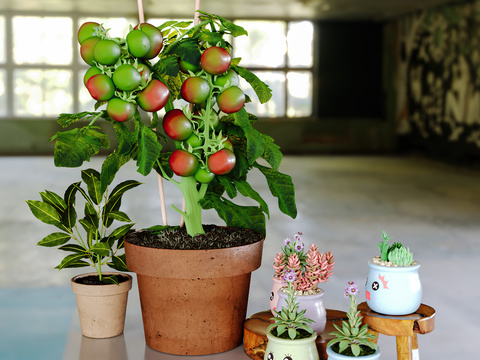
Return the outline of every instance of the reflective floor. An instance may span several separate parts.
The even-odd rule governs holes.
[[[273,255],[280,250],[284,238],[301,231],[307,244],[316,243],[322,251],[333,251],[336,261],[334,275],[322,287],[325,291],[324,299],[327,308],[346,310],[347,302],[343,297],[344,283],[353,279],[363,287],[368,270],[367,261],[378,253],[376,246],[383,230],[411,248],[415,257],[421,264],[420,274],[424,290],[423,302],[437,309],[436,328],[431,334],[419,336],[420,358],[426,360],[475,359],[478,355],[474,345],[480,337],[480,310],[476,303],[480,296],[478,281],[480,254],[480,172],[460,168],[417,158],[342,156],[285,157],[281,170],[294,178],[299,216],[293,220],[280,213],[260,174],[252,174],[249,178],[253,187],[263,195],[270,206],[271,218],[268,222],[262,267],[252,274],[252,279],[248,315],[267,309],[271,282]],[[119,337],[107,340],[94,340],[81,337],[74,295],[69,287],[69,278],[85,269],[53,270],[65,254],[52,249],[38,247],[34,244],[54,230],[36,220],[30,213],[24,199],[40,199],[38,192],[46,189],[61,193],[72,183],[80,180],[80,170],[55,168],[50,157],[3,157],[0,163],[0,360],[107,359],[185,359],[193,357],[173,356],[156,352],[145,345],[136,283],[129,295],[125,333]],[[137,229],[161,223],[156,177],[152,175],[145,178],[136,173],[134,165],[129,163],[120,172],[118,180],[137,179],[145,184],[125,194],[123,209],[137,224]],[[395,359],[395,338],[381,336],[379,342],[384,359]],[[240,347],[228,353],[203,357],[210,359],[248,359]],[[179,194],[168,182],[165,186],[167,204],[181,205]],[[204,223],[218,223],[215,211],[207,211],[204,217]],[[178,216],[169,206],[169,223],[178,224]],[[95,159],[85,165],[100,169],[100,159]],[[362,293],[359,300],[365,301]]]

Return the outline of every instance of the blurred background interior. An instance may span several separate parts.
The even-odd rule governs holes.
[[[249,37],[233,39],[234,56],[242,56],[241,65],[253,71],[273,89],[273,99],[265,105],[257,104],[254,94],[246,91],[254,101],[246,109],[260,117],[256,128],[272,136],[285,154],[283,171],[292,175],[296,186],[299,216],[295,221],[274,212],[268,225],[263,267],[252,275],[250,314],[268,308],[267,298],[271,288],[271,261],[285,238],[302,231],[307,242],[319,244],[320,250],[332,250],[337,260],[336,273],[325,286],[327,307],[345,310],[347,306],[341,294],[345,281],[354,280],[363,285],[367,272],[367,261],[376,254],[376,246],[383,230],[410,246],[422,263],[425,303],[437,308],[437,330],[419,339],[422,359],[474,358],[475,351],[462,345],[480,338],[479,325],[470,319],[480,313],[471,302],[480,296],[476,277],[480,250],[480,1],[410,0],[201,0],[201,9],[235,21],[249,31]],[[24,199],[37,199],[39,190],[61,190],[80,176],[78,171],[53,167],[53,144],[47,141],[58,129],[56,115],[93,109],[93,101],[82,83],[87,66],[79,56],[76,31],[84,21],[102,22],[112,36],[123,36],[139,21],[136,0],[0,0],[0,359],[90,359],[94,346],[81,338],[76,317],[75,299],[68,282],[75,272],[53,270],[61,255],[33,246],[49,232],[30,215]],[[144,347],[137,296],[131,294],[125,334],[120,340],[120,352],[98,358],[143,359],[169,359]],[[147,183],[135,196],[126,196],[126,206],[138,215],[138,228],[160,222],[155,179],[143,179],[128,165],[118,175]],[[194,0],[144,0],[145,20],[155,25],[170,19],[193,19]],[[385,339],[382,350],[385,359],[395,359],[395,343]],[[246,359],[240,348],[227,359]],[[167,198],[167,203],[178,201],[178,195],[172,189]],[[100,160],[93,160],[89,166],[100,166]]]

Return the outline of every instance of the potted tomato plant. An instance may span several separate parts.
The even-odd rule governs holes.
[[[326,324],[326,310],[323,302],[324,290],[317,286],[318,284],[327,282],[333,272],[335,262],[333,254],[328,251],[322,254],[318,249],[317,245],[311,244],[308,250],[306,251],[301,231],[294,235],[294,239],[286,238],[281,251],[275,256],[273,266],[275,272],[273,278],[273,285],[270,304],[272,312],[277,308],[281,308],[286,303],[287,299],[286,287],[284,285],[282,280],[285,273],[293,271],[296,274],[295,279],[292,283],[295,293],[300,304],[300,309],[306,309],[306,316],[313,320],[311,327],[320,335],[324,331]],[[280,282],[280,286],[276,285]]]
[[[124,181],[111,190],[100,191],[100,174],[91,168],[81,172],[82,181],[71,184],[62,196],[47,190],[40,192],[41,200],[27,200],[27,204],[35,217],[42,222],[56,227],[59,231],[53,233],[40,240],[37,245],[48,247],[55,247],[69,254],[55,268],[59,270],[66,268],[95,267],[95,272],[76,276],[71,279],[72,289],[76,296],[82,334],[94,338],[105,338],[117,336],[123,333],[128,295],[132,285],[132,277],[124,272],[129,271],[125,263],[124,244],[123,238],[134,225],[126,214],[120,210],[121,201],[125,192],[139,185],[138,181]],[[77,201],[77,194],[81,194],[84,200],[84,216],[80,219]],[[105,265],[120,272],[103,272],[101,267]],[[126,223],[111,230],[109,229],[115,221]]]
[[[185,209],[173,208],[182,216],[184,226],[156,225],[150,228],[130,233],[125,239],[126,260],[129,268],[137,274],[147,344],[154,349],[169,353],[197,355],[227,351],[241,344],[251,273],[260,266],[265,226],[269,211],[266,201],[248,182],[247,174],[254,169],[264,175],[273,196],[277,198],[280,210],[291,217],[296,217],[294,187],[291,177],[279,171],[282,153],[271,137],[258,131],[254,126],[257,118],[245,110],[245,103],[252,101],[239,87],[241,77],[251,85],[262,104],[271,98],[271,89],[251,72],[240,66],[240,58],[231,58],[232,47],[224,38],[248,35],[244,29],[219,16],[200,12],[200,22],[192,27],[190,22],[170,21],[159,26],[143,23],[132,28],[125,38],[110,38],[100,24],[88,22],[81,26],[78,35],[82,57],[91,67],[85,74],[85,84],[93,98],[98,101],[94,111],[60,115],[57,122],[66,128],[82,120],[88,121],[86,126],[58,132],[51,140],[55,142],[54,158],[56,166],[79,167],[102,149],[110,149],[102,167],[99,187],[104,190],[113,180],[121,166],[131,160],[136,162],[139,173],[145,176],[153,171],[179,188],[185,201]],[[202,221],[202,210],[215,209],[226,226],[205,226]],[[112,147],[106,132],[98,126],[101,121],[114,129],[117,144]],[[230,200],[240,195],[251,199],[256,205],[240,206]],[[175,107],[174,100],[183,100],[188,105]],[[162,119],[157,112],[162,109],[166,112]],[[200,303],[208,305],[197,311]]]

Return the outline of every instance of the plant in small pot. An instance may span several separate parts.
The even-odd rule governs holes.
[[[275,255],[273,267],[275,271],[273,278],[274,283],[270,297],[271,301],[271,309],[273,313],[276,308],[285,305],[287,297],[286,289],[283,285],[279,286],[278,284],[283,277],[285,273],[293,271],[296,276],[293,282],[293,286],[295,293],[298,297],[301,309],[306,309],[306,316],[313,319],[314,323],[310,326],[320,335],[324,331],[326,324],[326,312],[323,300],[324,290],[318,287],[318,284],[327,282],[333,272],[335,262],[333,254],[330,252],[320,253],[317,245],[311,244],[307,252],[302,237],[302,233],[295,234],[293,241],[286,237],[281,252]],[[276,298],[278,304],[273,304]]]
[[[413,313],[420,307],[422,298],[422,287],[419,275],[420,264],[413,260],[413,254],[400,243],[396,242],[391,245],[387,244],[390,238],[385,231],[382,234],[383,239],[377,246],[380,251],[380,256],[375,257],[369,261],[369,271],[366,286],[366,297],[368,306],[374,311],[384,314],[391,315],[404,315]]]
[[[287,295],[286,305],[282,307],[280,311],[274,310],[275,317],[273,317],[274,323],[267,328],[267,335],[268,341],[264,358],[266,360],[284,359],[293,360],[318,360],[319,356],[315,342],[317,334],[311,327],[313,320],[306,317],[306,310],[301,310],[295,294],[295,288],[294,283],[296,276],[294,270],[287,270],[282,277],[282,280],[286,286],[285,292]]]
[[[342,321],[342,326],[334,325],[336,331],[329,334],[335,336],[327,345],[327,354],[329,359],[334,360],[345,360],[354,357],[360,357],[366,360],[374,360],[380,358],[380,351],[376,343],[376,336],[368,332],[368,324],[362,325],[362,317],[357,309],[356,297],[357,297],[359,290],[355,282],[348,282],[345,292],[345,297],[350,299],[349,310],[347,313],[348,321]]]
[[[137,274],[146,342],[153,349],[172,354],[203,355],[231,350],[242,343],[251,273],[260,266],[269,209],[267,203],[250,184],[247,177],[250,171],[254,170],[265,176],[271,194],[278,199],[279,210],[293,218],[297,215],[292,177],[279,171],[283,155],[271,137],[258,131],[254,126],[256,116],[247,112],[245,104],[252,100],[238,87],[240,77],[252,86],[261,104],[271,99],[271,89],[255,75],[240,65],[240,58],[231,58],[232,46],[226,39],[247,34],[246,30],[219,16],[200,12],[199,23],[169,21],[159,26],[143,23],[131,29],[125,38],[110,38],[101,25],[90,22],[83,24],[78,31],[82,57],[91,67],[86,73],[85,82],[92,97],[98,101],[93,112],[60,115],[57,122],[66,127],[83,120],[87,120],[87,126],[59,132],[50,140],[55,141],[55,166],[77,167],[104,148],[110,151],[102,166],[100,188],[105,189],[113,180],[121,166],[131,160],[136,162],[139,173],[145,176],[155,171],[161,183],[165,180],[175,185],[183,195],[185,208],[173,207],[181,216],[180,226],[168,226],[164,210],[163,224],[130,233],[125,237],[125,250],[128,267]],[[214,208],[226,226],[206,225],[202,223],[202,211]],[[138,53],[135,38],[142,39],[156,49],[155,55]],[[111,126],[116,138],[115,147],[111,147],[105,126]],[[237,205],[231,199],[238,197],[249,199],[249,205]],[[186,101],[188,106],[181,107],[175,104],[176,99]],[[128,84],[124,83],[126,71],[130,74]],[[165,108],[163,119],[156,113]],[[117,104],[125,105],[119,112]],[[199,303],[205,305],[198,311]]]
[[[125,263],[124,244],[123,238],[134,225],[126,214],[120,210],[121,201],[125,192],[139,185],[139,182],[131,180],[120,183],[112,190],[100,191],[100,175],[94,168],[81,171],[82,181],[76,182],[70,185],[62,196],[47,190],[40,192],[41,200],[26,200],[27,204],[35,217],[44,223],[54,226],[62,231],[52,233],[38,242],[38,246],[54,247],[71,254],[66,256],[56,268],[60,270],[66,268],[75,268],[91,266],[95,268],[95,272],[72,277],[71,285],[76,297],[82,335],[93,338],[108,338],[123,334],[128,293],[132,285],[132,277],[122,272],[129,271]],[[84,199],[84,217],[80,218],[76,198],[79,192]],[[105,265],[120,272],[103,272],[101,267]],[[126,223],[113,229],[109,229],[116,221]],[[82,187],[82,182],[87,188]]]

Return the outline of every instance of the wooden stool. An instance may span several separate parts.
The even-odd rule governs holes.
[[[435,324],[435,310],[431,307],[427,305],[421,304],[418,310],[414,313],[408,315],[398,316],[393,316],[380,314],[373,311],[369,308],[366,301],[358,305],[358,309],[363,317],[363,322],[369,325],[369,331],[378,337],[378,333],[391,336],[396,336],[397,356],[398,360],[419,360],[417,334],[425,334],[434,330]]]
[[[272,314],[270,310],[257,313],[249,317],[244,324],[244,348],[245,352],[250,359],[260,360],[264,360],[265,351],[267,344],[266,330],[271,323],[274,322],[269,319],[274,316]],[[348,321],[346,313],[341,311],[326,309],[327,319],[326,327],[321,336],[317,337],[316,342],[320,360],[326,360],[328,357],[326,352],[327,343],[334,337],[327,334],[335,330],[332,324],[336,323],[340,327],[343,320]]]

